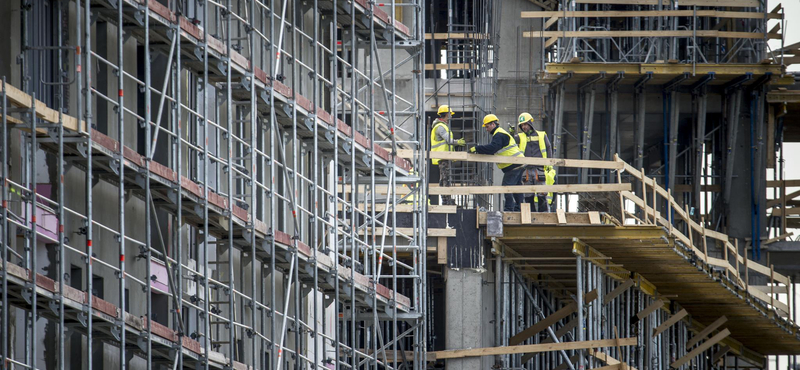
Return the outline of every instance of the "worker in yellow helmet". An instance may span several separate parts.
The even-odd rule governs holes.
[[[467,144],[463,138],[456,140],[453,136],[449,125],[449,121],[454,113],[448,105],[442,105],[438,108],[437,117],[432,124],[430,140],[431,146],[431,152],[435,152],[454,151],[454,146],[463,146]],[[432,159],[429,174],[429,183],[433,183],[438,180],[439,185],[443,187],[451,185],[451,167],[452,163],[448,160]],[[451,196],[447,195],[442,195],[442,204],[447,205],[453,205],[455,203]],[[438,204],[438,197],[433,196],[432,204]]]
[[[531,158],[552,158],[552,146],[544,131],[538,131],[533,127],[534,119],[531,114],[526,112],[521,114],[518,119],[516,139],[525,156]],[[555,171],[552,166],[525,166],[522,183],[526,185],[553,185],[555,180]],[[550,191],[547,195],[534,193],[525,195],[525,202],[532,204],[532,209],[538,212],[551,212],[553,196]]]
[[[485,145],[481,145],[469,148],[471,153],[495,155],[514,157],[524,157],[523,152],[517,145],[516,141],[507,131],[500,127],[498,117],[493,114],[487,114],[483,120],[483,126],[492,137],[491,143]],[[521,185],[521,182],[524,168],[520,164],[502,163],[496,164],[503,172],[502,186],[512,186]],[[520,193],[513,194],[504,194],[505,201],[504,210],[507,212],[520,211],[520,206],[524,199],[524,194]]]

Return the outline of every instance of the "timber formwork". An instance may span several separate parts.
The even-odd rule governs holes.
[[[151,368],[163,362],[174,368],[386,367],[405,362],[422,369],[425,349],[425,257],[424,187],[418,186],[426,170],[419,154],[413,162],[395,156],[400,147],[417,153],[425,144],[421,99],[424,81],[412,72],[403,94],[396,92],[397,68],[408,62],[416,72],[422,69],[422,7],[414,1],[398,6],[363,1],[221,1],[88,0],[21,3],[21,87],[2,81],[3,159],[2,349],[3,368],[64,368],[84,357],[87,368],[112,366],[107,359],[95,361],[93,346],[115,348],[115,366]],[[59,39],[49,43],[28,36],[43,5],[57,7]],[[36,54],[48,51],[58,72],[53,80],[25,78],[37,74]],[[375,193],[376,183],[392,184],[405,183],[419,196]],[[399,233],[396,205],[403,202],[412,209],[403,219],[412,232]],[[39,335],[39,318],[47,320],[57,334]],[[52,341],[56,351],[40,360],[44,341]],[[335,190],[345,183],[364,192],[348,195]],[[46,183],[36,177],[44,167],[53,172]],[[52,249],[54,257],[37,262],[37,253]],[[407,244],[403,258],[392,246]],[[112,283],[97,287],[98,275]],[[75,30],[73,42],[61,38]],[[143,359],[145,364],[131,362],[134,355]],[[395,15],[402,7],[404,24]],[[36,98],[47,94],[48,105]]]

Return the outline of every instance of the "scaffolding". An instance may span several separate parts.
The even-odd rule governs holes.
[[[13,24],[18,16],[22,31],[10,40],[20,53],[15,78],[2,84],[3,163],[2,216],[2,368],[140,367],[149,369],[161,364],[175,368],[424,368],[426,345],[426,220],[425,155],[423,33],[424,8],[419,0],[380,4],[366,1],[208,0],[42,0],[4,3],[3,20]],[[386,185],[411,187],[409,193],[379,192]],[[411,150],[410,161],[397,156],[400,149]]]

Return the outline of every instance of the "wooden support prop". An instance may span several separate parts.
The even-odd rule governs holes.
[[[629,288],[634,285],[634,281],[632,279],[628,279],[608,294],[604,296],[604,305],[609,303],[618,296],[625,292]]]
[[[686,355],[677,360],[670,365],[673,368],[678,368],[703,352],[712,346],[728,336],[731,332],[727,329],[724,329],[723,331],[714,336],[697,347]]]
[[[688,315],[688,313],[684,308],[682,310],[675,314],[665,321],[660,326],[656,328],[652,336],[655,337],[670,327],[675,324]]]
[[[509,339],[509,345],[517,345],[540,332],[551,326],[560,320],[574,313],[577,309],[577,302],[572,302],[550,315],[531,326],[523,330]],[[585,304],[589,303],[597,298],[597,292],[596,289],[584,294],[584,300]]]
[[[565,213],[563,209],[558,209],[556,210],[557,220],[559,224],[566,224],[566,217]]]
[[[437,263],[440,264],[446,264],[447,262],[447,237],[438,237],[437,250]]]
[[[712,364],[716,363],[731,350],[731,346],[722,346],[719,351],[715,352],[713,357],[712,360]]]
[[[610,366],[618,365],[622,370],[623,366],[625,370],[637,370],[637,368],[633,367],[626,363],[622,362],[615,358],[614,358],[603,352],[595,351],[589,354]],[[594,368],[597,369],[599,368]]]
[[[591,349],[613,346],[619,343],[620,346],[632,346],[637,344],[637,338],[623,338],[618,340],[612,339],[585,341],[556,343],[508,346],[467,349],[450,350],[431,352],[433,360],[473,357],[492,356],[510,354],[533,353],[548,352],[564,350]]]
[[[553,166],[579,168],[606,169],[616,170],[624,168],[624,163],[612,161],[590,160],[583,160],[556,158],[514,157],[494,155],[471,154],[464,152],[437,152],[429,152],[429,159],[435,159],[456,160],[461,161],[491,163],[504,163],[519,164],[541,166]]]
[[[521,219],[521,223],[524,224],[530,224],[532,223],[531,212],[531,204],[529,203],[524,203],[520,204]]]
[[[599,212],[595,211],[590,211],[588,212],[590,223],[590,224],[594,225],[598,225],[601,224],[601,221]]]
[[[577,327],[577,320],[571,320],[557,331],[555,332],[555,336],[558,338],[565,336],[568,332]],[[536,354],[528,353],[522,356],[522,363],[525,363]],[[549,337],[541,342],[542,344],[553,343],[552,337]],[[574,363],[575,360],[571,358],[569,361]],[[566,363],[564,363],[565,367],[566,369]]]
[[[622,352],[621,350],[620,339],[617,327],[615,325],[614,327],[614,332],[616,344],[617,353],[621,354]],[[625,370],[625,366],[621,362],[618,364],[621,370]]]
[[[715,330],[724,324],[727,320],[726,316],[722,316],[702,330],[702,331],[695,336],[686,343],[686,348],[690,348],[706,337]]]
[[[663,306],[663,301],[659,300],[656,300],[656,301],[647,307],[643,310],[637,313],[636,316],[639,320],[643,319]]]
[[[578,321],[576,320],[571,320],[568,322],[560,328],[555,332],[555,337],[560,338],[564,336],[569,332],[576,327],[577,327]],[[541,342],[543,344],[548,343],[552,343],[553,341],[552,337],[547,338]]]

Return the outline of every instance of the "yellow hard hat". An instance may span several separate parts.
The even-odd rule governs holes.
[[[449,105],[443,105],[439,106],[437,114],[442,115],[440,114],[447,113],[454,114],[454,112],[450,109]]]
[[[489,114],[484,117],[482,127],[486,127],[488,124],[499,121],[498,117],[496,115],[492,114]]]
[[[520,115],[518,119],[519,124],[535,121],[531,114],[525,112],[521,114]]]

